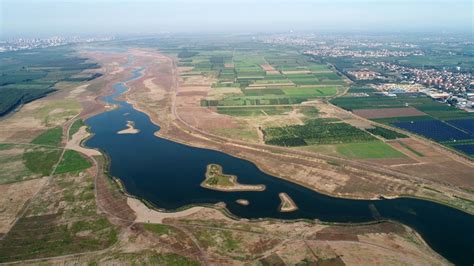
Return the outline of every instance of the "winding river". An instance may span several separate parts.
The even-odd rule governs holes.
[[[187,205],[224,202],[231,213],[240,217],[252,219],[262,218],[295,219],[299,218],[316,219],[327,222],[340,222],[344,223],[373,221],[379,219],[388,219],[400,222],[414,228],[434,250],[452,262],[459,265],[472,265],[474,261],[474,216],[450,207],[429,201],[407,198],[384,200],[353,200],[330,197],[264,173],[252,163],[217,151],[187,146],[155,136],[154,133],[161,128],[151,122],[147,115],[134,109],[129,103],[113,99],[128,90],[125,83],[141,76],[143,69],[135,69],[132,76],[122,82],[114,84],[115,91],[112,95],[104,97],[105,102],[119,106],[119,108],[89,118],[86,123],[95,135],[86,142],[87,147],[98,148],[107,153],[111,160],[110,167],[110,174],[121,179],[129,193],[147,200],[159,208],[173,210]],[[262,192],[219,192],[200,187],[208,163],[214,163],[222,165],[224,173],[238,176],[239,182],[247,184],[265,184],[266,190]],[[279,192],[286,192],[300,208],[296,211],[289,213],[278,212],[280,201],[278,196]],[[136,134],[116,134],[121,130],[126,128],[127,121],[133,121],[135,128],[141,131]],[[250,200],[250,205],[243,206],[236,203],[237,198]]]

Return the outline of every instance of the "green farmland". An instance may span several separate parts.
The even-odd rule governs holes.
[[[381,141],[370,141],[368,142],[344,143],[340,144],[324,145],[314,145],[299,147],[298,148],[302,150],[319,153],[322,153],[334,156],[339,156],[350,159],[372,159],[395,158],[401,158],[406,157],[404,154],[391,147],[391,146]]]
[[[337,94],[338,90],[338,89],[333,87],[330,87],[326,88],[294,88],[282,89],[285,95],[292,96],[306,97],[310,98],[315,97],[322,97],[333,96]]]
[[[314,120],[309,120],[303,125],[295,125],[280,127],[267,128],[264,130],[265,136],[265,143],[267,144],[281,146],[302,146],[318,144],[334,144],[341,143],[364,142],[377,140],[375,138],[366,132],[341,121],[336,119],[312,119]]]
[[[420,94],[409,93],[390,97],[383,95],[379,95],[368,89],[362,88],[350,88],[349,93],[355,93],[362,91],[370,96],[356,97],[349,95],[332,99],[331,103],[350,111],[361,109],[371,109],[366,111],[383,113],[383,109],[388,108],[400,108],[411,107],[421,111],[420,115],[410,116],[405,116],[401,112],[399,116],[371,118],[373,121],[406,130],[426,138],[430,138],[445,146],[456,149],[458,148],[453,143],[469,143],[473,140],[467,139],[463,139],[451,141],[445,140],[443,136],[451,134],[457,128],[447,129],[440,128],[444,125],[450,125],[449,123],[454,120],[469,121],[474,118],[474,114],[465,111],[444,103],[436,101],[424,95]],[[407,137],[406,135],[381,127],[377,127],[366,130],[385,139],[390,140]],[[428,130],[403,128],[404,124],[413,125],[411,124],[438,125]],[[419,156],[424,156],[415,151],[413,152]],[[466,132],[461,130],[460,133]]]
[[[387,144],[386,144],[381,141],[374,141],[376,142],[357,143],[341,144],[337,145],[336,150],[337,148],[338,153],[345,157],[349,158],[360,159],[366,159],[389,158],[394,158],[405,157],[404,154],[396,150]]]
[[[193,73],[197,72],[202,75],[215,77],[216,81],[212,85],[212,89],[240,88],[241,94],[234,93],[212,98],[208,97],[201,100],[201,106],[210,107],[241,106],[282,105],[288,105],[299,104],[305,101],[323,97],[333,97],[343,90],[346,85],[346,81],[326,65],[313,63],[310,58],[293,51],[272,51],[253,49],[220,50],[216,49],[212,51],[204,50],[198,50],[194,53],[187,53],[183,63],[183,57],[180,62],[193,67]],[[234,112],[220,108],[223,113],[239,115],[243,112]],[[183,77],[189,74],[183,73]]]
[[[375,135],[377,135],[382,137],[385,139],[389,140],[401,138],[406,138],[408,137],[404,134],[402,134],[392,130],[376,126],[373,128],[365,129],[369,132]]]
[[[372,95],[368,97],[355,97],[345,96],[336,98],[331,100],[331,103],[350,111],[360,109],[371,109],[394,108],[413,107],[427,114],[427,118],[433,118],[443,120],[466,118],[473,117],[474,115],[443,103],[438,102],[426,96],[417,94],[409,94],[405,95],[399,95],[395,97],[390,97],[383,95]]]

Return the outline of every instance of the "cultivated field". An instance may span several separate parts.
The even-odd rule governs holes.
[[[354,114],[369,119],[379,118],[402,117],[418,116],[422,116],[426,115],[426,114],[412,107],[407,107],[409,108],[393,108],[371,109],[360,109],[354,110]]]
[[[456,108],[433,100],[423,95],[410,93],[398,95],[394,97],[390,97],[376,94],[373,90],[368,90],[362,89],[366,95],[362,96],[356,93],[355,95],[350,93],[345,96],[336,98],[331,100],[332,103],[347,110],[351,111],[358,116],[391,126],[396,127],[432,140],[472,157],[472,153],[469,147],[461,144],[471,144],[474,140],[473,126],[474,122],[474,114]],[[360,91],[360,89],[355,89],[351,91]]]

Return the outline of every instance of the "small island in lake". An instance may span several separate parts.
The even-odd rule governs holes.
[[[222,167],[216,164],[209,164],[206,171],[205,180],[201,184],[202,187],[215,190],[228,192],[243,191],[261,191],[265,190],[265,186],[260,184],[258,185],[251,185],[241,184],[237,182],[237,177],[234,175],[229,175],[223,174]]]
[[[250,203],[248,200],[244,199],[239,199],[235,201],[237,202],[235,203],[237,203],[244,206],[248,206]]]
[[[284,193],[279,193],[279,195],[281,202],[279,209],[280,212],[292,212],[298,210],[298,208],[295,203],[288,194]]]
[[[127,127],[129,128],[125,129],[122,130],[116,133],[120,134],[135,134],[139,133],[139,130],[134,128],[134,122],[132,121],[127,121]]]

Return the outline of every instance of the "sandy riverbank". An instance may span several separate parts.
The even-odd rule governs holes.
[[[136,218],[135,222],[142,223],[162,223],[164,218],[178,218],[190,215],[195,213],[205,208],[203,207],[193,207],[182,211],[174,212],[162,212],[148,208],[144,203],[137,199],[128,197],[127,199],[127,203],[130,207],[135,213],[137,218]]]
[[[81,146],[81,142],[86,139],[91,135],[87,130],[87,126],[82,126],[72,137],[67,143],[66,145],[66,149],[74,150],[86,155],[90,157],[93,156],[100,156],[101,154],[100,152],[94,149],[84,148],[86,147]]]

